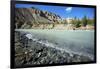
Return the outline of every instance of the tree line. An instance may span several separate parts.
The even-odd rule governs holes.
[[[85,27],[88,25],[93,26],[94,26],[94,19],[90,19],[85,16],[81,19],[74,17],[74,19],[72,19],[71,24],[75,27],[77,28],[82,26]]]

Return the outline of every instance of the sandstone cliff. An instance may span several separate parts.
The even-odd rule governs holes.
[[[15,11],[15,25],[16,29],[25,29],[40,28],[53,28],[54,26],[54,24],[61,23],[60,19],[61,21],[61,17],[60,16],[50,12],[40,10],[36,8],[32,7],[33,8],[16,8]]]

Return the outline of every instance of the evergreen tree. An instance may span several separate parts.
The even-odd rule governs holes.
[[[81,21],[78,19],[76,22],[75,27],[77,28],[81,26]]]
[[[85,15],[82,20],[82,25],[85,27],[87,24],[87,17]]]
[[[94,19],[88,19],[87,22],[88,25],[90,25],[94,26]]]
[[[77,22],[77,18],[75,16],[74,18],[71,23],[73,23],[71,24],[75,27]]]

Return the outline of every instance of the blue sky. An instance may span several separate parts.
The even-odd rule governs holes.
[[[44,11],[52,12],[59,15],[63,18],[69,18],[67,17],[72,18],[76,17],[80,19],[84,17],[85,16],[86,16],[91,19],[95,18],[94,17],[94,8],[89,8],[77,7],[65,6],[67,7],[63,6],[52,6],[44,5],[40,5],[26,4],[16,4],[15,7],[18,8],[26,8],[35,7],[41,10],[46,10]]]

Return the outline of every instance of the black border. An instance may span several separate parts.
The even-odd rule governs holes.
[[[10,53],[11,53],[10,58],[10,68],[23,68],[34,67],[38,67],[51,66],[56,66],[60,65],[58,66],[63,65],[72,65],[83,64],[87,64],[96,63],[97,62],[96,58],[97,60],[96,53],[96,43],[97,45],[96,41],[97,43],[96,38],[96,34],[97,36],[96,31],[97,29],[96,28],[97,27],[96,24],[96,6],[94,5],[87,5],[73,4],[69,4],[59,3],[55,3],[41,2],[27,1],[11,1],[11,13],[10,11],[11,19],[10,17],[11,22],[10,25],[11,23],[10,28],[10,44],[11,42],[10,46],[11,44],[10,50],[11,48]],[[15,50],[14,45],[14,31],[15,33],[14,28],[15,30],[14,24],[15,10],[15,4],[32,4],[45,5],[58,6],[68,6],[77,7],[81,7],[94,8],[95,10],[95,18],[94,16],[95,20],[95,26],[94,30],[95,28],[94,36],[94,43],[95,49],[94,47],[95,54],[94,52],[95,58],[94,56],[94,61],[88,62],[82,62],[74,63],[76,62],[70,63],[66,64],[68,63],[61,64],[57,64],[43,65],[36,65],[28,66],[30,65],[27,66],[15,67],[14,62],[14,55],[15,53],[14,48]]]

